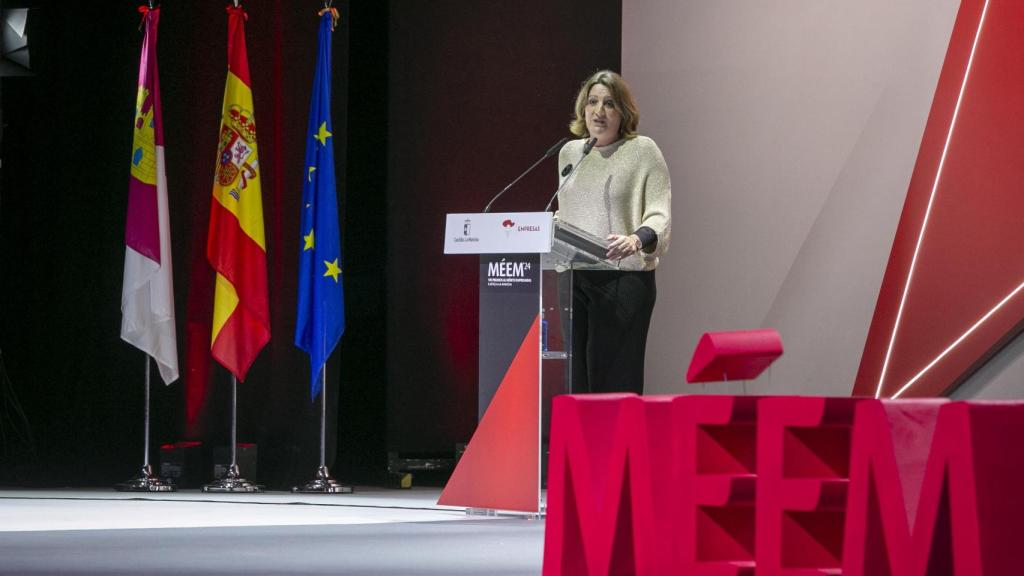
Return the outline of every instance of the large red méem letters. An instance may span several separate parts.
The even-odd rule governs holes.
[[[1024,402],[985,403],[936,400],[889,401],[845,398],[691,396],[642,398],[627,394],[557,397],[553,405],[544,576],[649,575],[711,575],[978,576],[1020,574],[1019,520],[1024,517],[1024,459],[1016,449],[1024,442]]]

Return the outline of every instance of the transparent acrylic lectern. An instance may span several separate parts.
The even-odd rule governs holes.
[[[555,221],[550,213],[520,213],[448,214],[444,252],[451,254],[480,254],[478,427],[438,502],[480,511],[511,511],[532,514],[543,514],[542,486],[551,397],[570,392],[571,368],[572,269],[617,269],[617,263],[605,260],[606,241],[567,223]]]
[[[571,388],[572,376],[572,290],[573,276],[570,271],[578,269],[599,270],[618,270],[618,262],[611,262],[604,258],[607,248],[606,241],[568,223],[555,220],[553,224],[553,239],[550,253],[541,254],[541,265],[542,269],[540,301],[542,324],[547,329],[542,331],[542,359],[564,361],[562,367],[549,362],[543,363],[542,382],[544,392],[543,413],[544,439],[546,443],[549,419],[550,400],[554,395],[574,392]]]

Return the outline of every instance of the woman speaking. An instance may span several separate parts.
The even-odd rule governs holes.
[[[607,259],[619,262],[619,270],[574,270],[572,280],[572,392],[643,392],[645,350],[648,330],[656,298],[655,269],[669,245],[671,225],[671,184],[666,163],[655,141],[637,133],[639,113],[629,87],[618,73],[601,70],[584,81],[577,96],[570,130],[580,138],[565,145],[559,155],[559,168],[563,186],[558,195],[558,218],[608,241]],[[568,298],[568,282],[560,281],[563,298]],[[595,138],[596,142],[584,159],[584,148]],[[576,163],[576,171],[566,167]]]

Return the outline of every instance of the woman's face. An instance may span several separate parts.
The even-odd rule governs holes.
[[[598,139],[597,146],[605,146],[614,142],[619,139],[619,131],[622,118],[615,102],[608,88],[601,84],[594,84],[589,93],[585,108],[585,121],[590,137]]]

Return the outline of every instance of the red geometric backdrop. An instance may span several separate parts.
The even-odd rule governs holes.
[[[956,20],[873,317],[853,393],[862,396],[889,397],[937,396],[950,392],[1020,331],[1024,312],[1024,110],[1024,2],[1017,0],[963,0]]]

